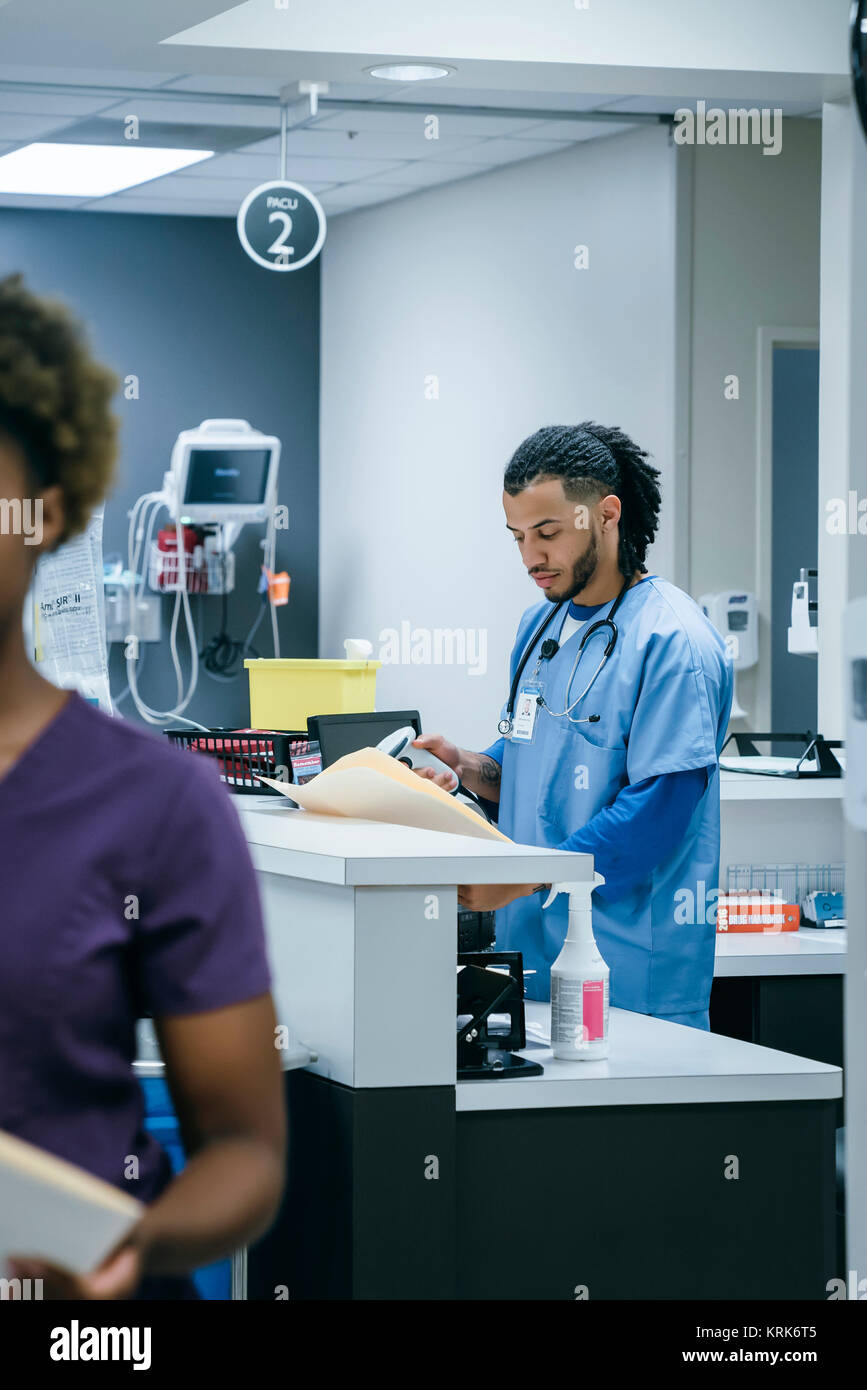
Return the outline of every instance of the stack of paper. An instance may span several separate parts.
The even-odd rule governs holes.
[[[6,1261],[13,1256],[41,1258],[77,1274],[92,1272],[137,1223],[145,1209],[141,1202],[80,1168],[0,1130],[0,1277],[7,1278]]]
[[[305,784],[297,785],[263,777],[258,778],[309,811],[330,815],[380,821],[425,829],[509,842],[508,838],[476,812],[428,779],[420,777],[404,765],[377,748],[366,748],[345,756]]]

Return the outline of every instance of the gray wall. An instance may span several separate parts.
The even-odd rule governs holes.
[[[760,665],[738,675],[738,697],[750,716],[749,727],[765,729],[770,718],[771,518],[767,505],[771,498],[771,453],[763,454],[759,426],[759,328],[817,330],[819,315],[819,214],[821,122],[815,120],[784,119],[781,153],[766,157],[757,146],[702,146],[684,152],[694,159],[692,246],[692,331],[688,368],[691,382],[690,489],[689,531],[691,555],[689,590],[694,595],[732,588],[756,591],[759,603]],[[729,373],[739,376],[740,399],[725,399],[723,381]],[[770,411],[770,393],[763,405]]]
[[[776,347],[773,352],[773,482],[771,631],[772,653],[772,692],[770,729],[777,731],[817,731],[817,661],[813,658],[789,653],[787,641],[793,586],[801,568],[816,568],[818,561],[819,476],[818,471],[819,349]],[[795,749],[781,745],[773,751],[790,756]]]
[[[540,599],[506,530],[501,501],[503,467],[521,439],[542,425],[594,420],[619,425],[653,453],[663,475],[665,502],[661,532],[649,563],[656,572],[671,576],[676,530],[673,431],[675,382],[675,151],[663,126],[598,139],[336,220],[323,264],[322,471],[322,656],[338,656],[345,636],[367,637],[380,650],[385,631],[464,630],[486,644],[486,666],[446,662],[425,661],[386,664],[378,674],[378,709],[420,708],[425,730],[446,732],[464,746],[483,747],[493,741],[507,686],[507,662],[521,611]],[[574,247],[589,246],[589,270],[574,269]],[[439,396],[426,394],[426,380],[438,378]]]
[[[122,452],[118,480],[106,507],[105,551],[127,551],[127,510],[142,492],[159,489],[177,433],[209,417],[239,417],[283,440],[279,497],[290,509],[290,529],[278,533],[277,568],[288,568],[292,581],[289,606],[278,610],[283,656],[316,656],[318,614],[318,448],[319,264],[282,276],[259,268],[242,253],[232,219],[0,209],[0,275],[21,270],[33,291],[61,296],[87,321],[97,351],[121,377],[134,373],[140,380],[140,400],[116,402],[122,422]],[[228,627],[232,637],[243,638],[256,614],[261,527],[248,526],[236,546],[237,584],[228,601]],[[217,683],[202,671],[196,696],[185,713],[209,726],[249,722],[247,676],[244,670],[232,684]],[[161,709],[176,702],[167,638],[173,599],[162,598],[164,638],[159,646],[147,646],[139,687],[148,703]],[[192,600],[202,605],[204,640],[219,629],[221,599]],[[126,684],[125,665],[115,644],[111,660],[112,694],[117,696]],[[273,654],[267,614],[257,633],[256,646],[264,657]],[[138,719],[129,697],[118,708],[126,717]]]

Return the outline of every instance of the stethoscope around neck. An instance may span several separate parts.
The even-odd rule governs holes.
[[[606,617],[591,624],[582,635],[565,690],[565,708],[561,711],[552,711],[540,693],[536,695],[537,704],[553,718],[565,718],[572,724],[599,722],[599,714],[577,719],[572,718],[572,712],[584,699],[592,688],[616,646],[619,634],[614,616],[632,581],[626,578]],[[525,649],[512,680],[505,716],[499,721],[498,732],[505,736],[512,734],[514,706],[523,672],[537,643],[568,599],[559,601],[541,623]],[[589,682],[577,697],[570,702],[569,694],[583,650],[590,638],[605,628],[608,632],[605,648]],[[546,639],[540,650],[536,671],[543,660],[551,659],[560,648],[554,639]]]

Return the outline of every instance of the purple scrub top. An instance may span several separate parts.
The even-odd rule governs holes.
[[[75,694],[0,782],[0,1127],[79,1165],[145,1202],[152,1201],[172,1178],[168,1155],[144,1127],[143,1095],[131,1067],[135,1056],[135,1022],[140,1016],[182,1016],[225,1007],[269,992],[270,980],[255,873],[230,796],[210,759],[172,748],[165,739],[107,716]],[[127,1178],[132,1154],[138,1158],[138,1180]]]

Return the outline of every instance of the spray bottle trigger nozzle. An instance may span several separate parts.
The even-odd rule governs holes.
[[[564,882],[552,883],[548,897],[543,904],[543,908],[549,907],[560,893],[570,894],[575,893],[587,892],[588,896],[599,886],[605,883],[605,878],[596,871],[592,880],[575,883]]]

